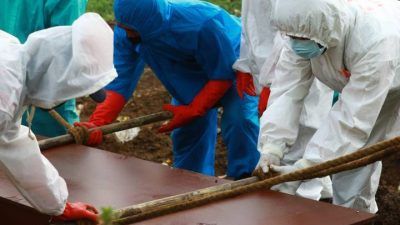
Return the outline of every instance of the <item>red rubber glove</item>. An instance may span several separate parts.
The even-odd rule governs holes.
[[[126,103],[125,98],[120,94],[116,92],[112,91],[107,91],[107,96],[104,102],[98,105],[93,113],[90,117],[89,122],[74,123],[74,126],[83,126],[89,129],[94,128],[112,123],[118,116],[122,110]],[[87,145],[94,146],[101,144],[103,140],[103,135],[102,130],[98,129],[91,132],[87,141]]]
[[[271,92],[269,87],[264,87],[260,95],[259,99],[259,103],[258,107],[259,117],[261,117],[266,109],[268,104],[268,101],[270,96],[270,92]]]
[[[90,117],[89,122],[90,122],[97,126],[101,126],[109,124],[115,121],[119,114],[122,110],[126,103],[124,96],[114,91],[107,91],[107,97],[105,101],[97,106],[96,109]]]
[[[88,139],[85,144],[89,146],[96,146],[102,143],[103,139],[103,134],[101,129],[96,129],[92,131],[91,131],[89,135]],[[76,127],[85,127],[89,129],[96,128],[98,127],[94,124],[90,122],[75,122],[74,125]]]
[[[239,97],[243,99],[243,97],[244,93],[245,93],[251,96],[256,96],[256,93],[254,85],[253,78],[251,74],[238,71],[236,72],[237,90]]]
[[[79,202],[75,203],[71,203],[67,202],[66,205],[65,209],[62,215],[52,217],[52,222],[72,221],[83,220],[89,220],[94,222],[97,224],[99,223],[98,212],[95,207],[92,206],[84,203]]]
[[[203,116],[209,109],[213,108],[224,95],[232,85],[232,81],[220,81],[212,80],[208,82],[189,105],[174,106],[169,104],[163,106],[163,110],[172,112],[174,116],[170,122],[162,126],[159,130],[160,133],[168,132],[185,125],[192,121],[195,118]]]

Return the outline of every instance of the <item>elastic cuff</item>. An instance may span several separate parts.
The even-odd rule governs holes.
[[[275,155],[281,159],[283,158],[283,151],[278,145],[270,144],[266,144],[262,146],[261,153],[268,154],[268,153],[271,154]]]

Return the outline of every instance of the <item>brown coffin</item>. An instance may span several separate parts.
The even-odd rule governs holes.
[[[88,147],[76,145],[71,145],[48,150],[44,153],[55,166],[67,182],[70,194],[69,200],[87,202],[99,207],[109,206],[119,208],[215,185],[224,183],[228,181],[202,175],[168,167],[134,158],[126,158],[120,155]],[[219,202],[198,208],[137,223],[141,225],[238,225],[264,225],[268,224],[275,225],[334,225],[371,224],[374,219],[374,215],[331,205],[326,203],[317,202],[266,190]],[[35,212],[10,183],[0,170],[0,225],[43,225],[48,224],[48,217]]]

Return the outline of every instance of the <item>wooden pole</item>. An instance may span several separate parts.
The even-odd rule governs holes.
[[[118,218],[122,218],[143,213],[149,211],[153,210],[156,208],[178,204],[185,200],[190,200],[200,198],[207,196],[211,193],[217,193],[222,191],[234,189],[234,188],[244,186],[259,181],[258,177],[252,177],[224,184],[206,188],[194,191],[164,198],[151,201],[120,209],[114,211],[115,217]]]
[[[257,177],[252,177],[242,180],[207,188],[202,189],[178,195],[156,200],[150,201],[114,211],[115,220],[113,222],[114,225],[125,225],[174,212],[181,211],[207,204],[224,199],[259,190],[269,188],[274,185],[286,182],[311,179],[325,176],[365,166],[372,163],[394,154],[399,154],[400,150],[400,136],[393,139],[376,144],[372,146],[361,149],[357,152],[328,161],[321,164],[290,173],[274,177],[260,181]],[[60,224],[63,225],[71,225],[69,224]]]
[[[123,122],[115,123],[99,127],[102,131],[104,135],[105,135],[125,130],[150,124],[167,120],[172,118],[171,113],[167,112],[160,112],[157,113],[140,117],[131,119]],[[74,143],[74,139],[71,134],[67,134],[58,137],[52,138],[47,139],[39,141],[39,145],[41,150],[43,150],[67,144]]]
[[[380,151],[374,152],[366,156],[353,160],[347,162],[343,161],[335,166],[328,168],[334,160],[287,174],[281,175],[260,181],[256,177],[249,178],[244,181],[237,181],[227,184],[199,190],[181,195],[166,198],[131,206],[132,207],[114,211],[116,219],[113,221],[113,225],[126,225],[152,218],[172,213],[189,209],[208,204],[225,199],[231,198],[239,195],[256,191],[263,189],[267,189],[275,185],[287,182],[299,180],[305,180],[322,177],[357,168],[379,161],[386,157],[400,152],[400,144]],[[321,171],[320,168],[327,167]]]

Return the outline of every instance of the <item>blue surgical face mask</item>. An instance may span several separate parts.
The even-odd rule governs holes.
[[[312,40],[302,40],[290,38],[291,46],[292,50],[298,55],[303,58],[310,59],[321,55],[325,52],[326,48],[322,47]]]

